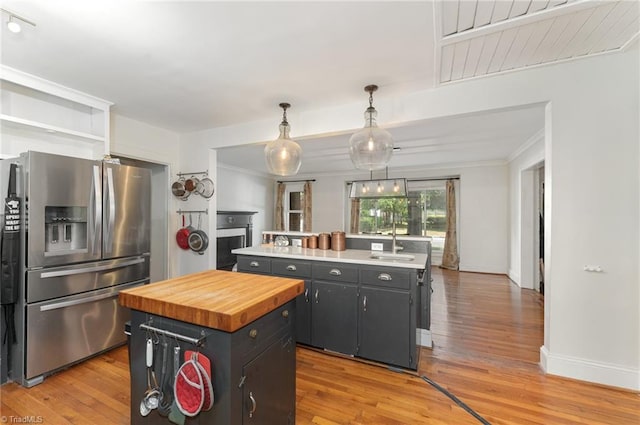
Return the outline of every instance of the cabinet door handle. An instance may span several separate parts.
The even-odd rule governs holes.
[[[306,287],[304,294],[305,302],[308,303],[309,301],[309,296],[308,298],[309,293],[309,289],[307,288]]]
[[[251,261],[250,263],[250,267],[256,268],[260,266],[260,263],[257,261]]]
[[[249,418],[252,418],[257,408],[257,404],[252,392],[250,392],[249,395],[249,399],[251,404],[249,412]]]
[[[381,273],[378,275],[378,279],[382,281],[391,281],[392,279],[391,275],[387,273]]]
[[[337,269],[334,268],[329,271],[329,274],[335,276],[341,276],[341,270]]]
[[[289,271],[296,271],[297,269],[295,265],[289,265],[285,268]]]
[[[367,312],[367,298],[365,295],[363,298],[363,311]]]
[[[316,289],[315,293],[314,297],[315,295],[315,302],[318,303],[318,299],[319,291],[320,290]]]

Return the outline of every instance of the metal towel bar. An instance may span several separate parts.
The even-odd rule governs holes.
[[[178,339],[183,341],[188,342],[198,347],[203,345],[203,341],[207,338],[204,334],[199,338],[194,338],[186,336],[169,331],[157,328],[143,323],[139,325],[140,329],[148,330],[149,331],[170,337]]]

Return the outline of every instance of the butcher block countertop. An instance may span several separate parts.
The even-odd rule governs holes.
[[[229,332],[235,331],[293,299],[303,292],[304,284],[303,280],[217,270],[210,270],[120,291],[119,296],[120,304],[129,308],[194,324]]]

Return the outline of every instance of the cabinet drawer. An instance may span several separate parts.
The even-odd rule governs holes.
[[[270,274],[271,272],[271,260],[267,258],[263,257],[253,256],[238,256],[238,271],[243,272],[255,273]]]
[[[297,260],[281,259],[272,259],[271,271],[274,275],[287,276],[303,278],[307,278],[311,277],[311,263]]]
[[[339,263],[314,263],[312,267],[312,274],[314,279],[320,279],[341,282],[358,282],[358,266],[349,264]]]
[[[360,271],[360,283],[364,285],[379,286],[398,289],[410,289],[413,280],[417,279],[414,272],[407,270],[394,268],[372,267],[363,267]]]
[[[295,300],[292,300],[278,308],[241,328],[233,333],[232,348],[232,354],[241,357],[250,357],[263,350],[267,347],[283,334],[293,337],[295,331],[294,324],[296,311]]]

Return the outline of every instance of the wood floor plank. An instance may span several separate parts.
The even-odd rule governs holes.
[[[539,365],[539,348],[542,344],[544,320],[543,297],[534,291],[520,289],[504,276],[454,272],[433,268],[432,327],[433,349],[421,349],[418,372],[397,372],[384,367],[301,347],[297,348],[296,403],[296,423],[321,425],[478,424],[477,420],[446,396],[425,382],[420,376],[425,375],[455,395],[494,425],[544,425],[549,424],[640,425],[640,393],[542,374]],[[41,384],[28,390],[10,382],[0,389],[0,414],[8,418],[41,417],[44,423],[63,425],[92,424],[117,425],[130,423],[129,405],[130,399],[127,347],[120,347],[49,377]]]

